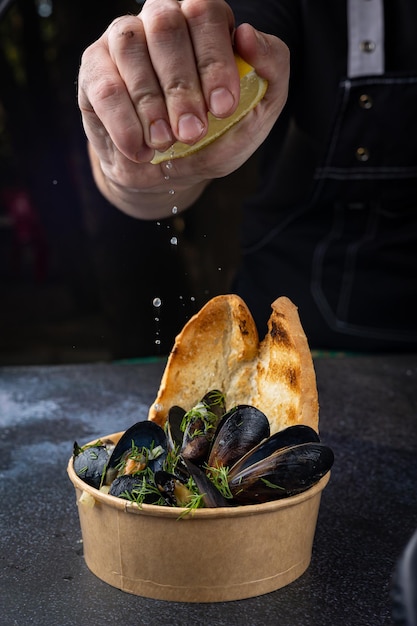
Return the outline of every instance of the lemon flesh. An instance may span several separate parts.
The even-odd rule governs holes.
[[[238,122],[259,103],[264,96],[266,92],[268,84],[266,80],[258,76],[254,68],[243,60],[239,56],[235,55],[235,60],[238,68],[240,79],[240,98],[238,106],[232,115],[226,118],[217,118],[208,111],[208,129],[206,135],[200,140],[194,144],[190,145],[177,141],[169,148],[163,152],[155,151],[151,164],[157,164],[174,159],[188,156],[200,150],[214,141]]]

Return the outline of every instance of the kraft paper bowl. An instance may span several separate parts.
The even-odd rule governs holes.
[[[201,509],[180,518],[184,509],[144,504],[141,508],[131,502],[105,494],[88,485],[75,474],[71,457],[67,469],[69,477],[75,488],[86,563],[91,572],[107,583],[126,592],[154,599],[189,602],[217,602],[243,599],[271,592],[289,584],[303,574],[310,564],[314,537],[322,491],[328,483],[330,472],[306,492],[292,497],[256,505]],[[116,442],[123,433],[117,433],[106,437]]]

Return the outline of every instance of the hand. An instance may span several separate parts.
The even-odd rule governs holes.
[[[208,180],[225,175],[238,168],[256,149],[268,134],[286,100],[289,69],[289,56],[287,47],[278,39],[258,32],[245,23],[234,32],[234,20],[230,7],[222,0],[148,0],[139,16],[125,16],[114,21],[100,38],[84,52],[79,76],[79,104],[87,137],[90,143],[93,165],[99,186],[111,202],[130,213],[145,218],[162,216],[159,196],[172,185],[188,204],[194,199]],[[165,150],[177,139],[192,145],[207,133],[207,109],[219,117],[227,117],[235,110],[239,97],[239,79],[234,60],[234,49],[270,83],[265,99],[233,129],[210,146],[190,157],[173,161],[169,182],[164,175],[164,165],[150,165],[155,149]],[[159,214],[147,209],[157,203]]]

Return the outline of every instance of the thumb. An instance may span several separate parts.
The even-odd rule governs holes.
[[[249,24],[245,23],[240,25],[235,31],[234,42],[234,46],[237,53],[248,63],[253,66],[258,74],[263,78],[267,79],[269,83],[269,87],[268,91],[276,93],[277,88],[280,92],[285,91],[287,93],[290,68],[290,53],[288,48],[284,42],[275,36],[267,34],[257,30]]]

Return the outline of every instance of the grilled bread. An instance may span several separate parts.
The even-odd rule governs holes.
[[[270,422],[271,434],[288,426],[296,424],[306,424],[318,431],[318,399],[315,373],[309,346],[301,324],[296,306],[286,297],[280,297],[272,303],[272,311],[268,324],[268,332],[260,343],[255,323],[247,306],[239,296],[231,294],[214,297],[194,316],[190,319],[177,337],[172,351],[168,359],[157,396],[149,411],[148,418],[164,426],[170,406],[177,405],[188,411],[200,401],[207,391],[217,389],[225,394],[227,410],[238,404],[251,404],[264,412]]]

